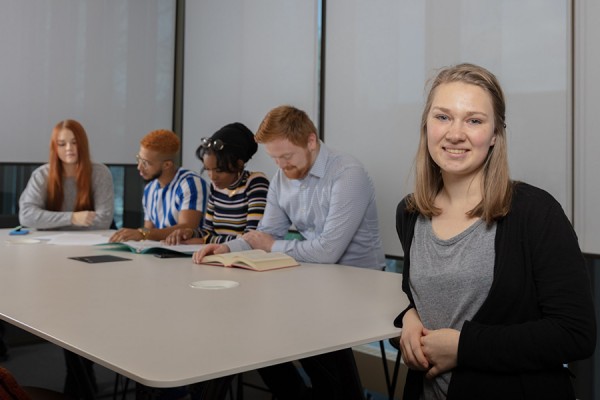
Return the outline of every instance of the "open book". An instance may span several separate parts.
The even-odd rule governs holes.
[[[135,253],[144,254],[180,254],[183,256],[192,256],[194,252],[198,251],[202,248],[203,244],[185,245],[187,244],[173,245],[167,245],[159,241],[146,240],[144,241],[133,241],[119,242],[99,244],[99,246],[106,247],[112,250],[128,250]]]
[[[202,260],[202,264],[207,264],[228,267],[236,267],[260,271],[264,271],[295,266],[299,265],[295,259],[283,253],[277,252],[268,252],[258,249],[205,256]]]

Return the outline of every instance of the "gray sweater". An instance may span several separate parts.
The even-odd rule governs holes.
[[[96,230],[108,229],[113,221],[114,207],[114,197],[112,176],[109,169],[105,165],[94,163],[92,173],[92,192],[95,210],[96,214],[93,224],[89,227],[74,226],[71,222],[72,212],[75,206],[77,191],[77,185],[74,177],[63,178],[64,201],[63,202],[62,211],[50,211],[46,209],[47,189],[47,181],[49,169],[49,164],[45,164],[34,170],[25,189],[21,195],[19,203],[19,219],[21,225],[33,228],[46,229],[77,230],[81,229]]]

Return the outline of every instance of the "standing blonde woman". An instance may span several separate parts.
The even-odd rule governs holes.
[[[405,255],[403,288],[410,300],[410,306],[397,317],[395,324],[402,327],[400,342],[403,358],[409,369],[403,399],[575,399],[566,363],[591,356],[595,348],[596,324],[587,269],[573,229],[559,203],[547,192],[527,184],[510,180],[508,171],[504,96],[496,77],[486,69],[470,64],[462,64],[441,70],[434,80],[423,112],[420,142],[416,159],[415,191],[399,204],[397,210],[397,230]]]
[[[20,223],[25,226],[40,229],[78,230],[83,229],[108,229],[113,221],[114,199],[112,175],[105,165],[91,162],[87,136],[85,130],[79,122],[67,119],[58,123],[53,130],[50,142],[50,162],[34,170],[19,200],[19,215]]]

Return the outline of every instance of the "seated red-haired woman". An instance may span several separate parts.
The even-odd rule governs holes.
[[[105,165],[91,162],[87,136],[81,124],[74,120],[63,120],[54,127],[50,142],[50,162],[34,170],[27,185],[20,198],[19,205],[19,218],[21,225],[39,229],[78,230],[85,229],[107,229],[112,225],[114,210],[114,199],[112,175]]]

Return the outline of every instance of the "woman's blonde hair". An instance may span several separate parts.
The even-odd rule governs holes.
[[[490,149],[483,166],[482,201],[466,214],[471,217],[479,217],[489,224],[505,215],[509,212],[512,195],[512,184],[510,177],[508,164],[505,115],[505,101],[503,92],[496,77],[488,69],[472,64],[464,63],[442,69],[432,81],[421,119],[420,139],[415,162],[415,190],[408,200],[408,209],[430,217],[441,214],[441,210],[435,206],[434,201],[436,196],[443,187],[443,183],[440,168],[434,161],[428,151],[427,134],[427,120],[437,88],[443,84],[457,82],[478,86],[490,95],[494,114],[494,132],[496,136],[495,143]]]

